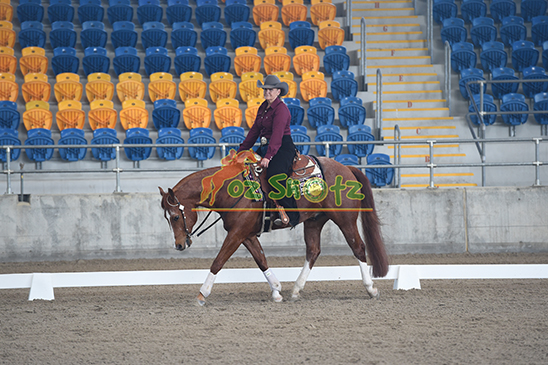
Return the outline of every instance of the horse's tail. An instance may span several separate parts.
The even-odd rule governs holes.
[[[352,166],[348,166],[356,178],[362,185],[361,192],[366,196],[361,202],[361,208],[373,209],[370,211],[362,211],[360,215],[362,223],[363,233],[365,237],[366,248],[373,268],[373,277],[383,277],[387,275],[389,263],[382,236],[380,229],[380,222],[376,212],[372,189],[368,178],[358,169]]]

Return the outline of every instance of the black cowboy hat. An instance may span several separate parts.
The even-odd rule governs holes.
[[[257,80],[257,87],[259,88],[268,89],[272,89],[276,88],[281,90],[280,95],[280,96],[284,96],[288,93],[289,85],[285,82],[280,82],[279,78],[277,76],[273,75],[267,75],[264,81],[264,85],[260,80]]]

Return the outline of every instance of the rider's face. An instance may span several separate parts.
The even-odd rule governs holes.
[[[264,98],[270,103],[272,103],[280,94],[281,90],[276,88],[270,89],[266,89],[265,87],[264,92]]]

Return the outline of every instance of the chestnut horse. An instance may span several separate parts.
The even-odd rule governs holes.
[[[228,232],[220,250],[210,268],[210,272],[198,295],[198,304],[203,305],[211,292],[216,275],[242,243],[249,251],[271,287],[273,300],[277,302],[282,301],[280,282],[269,268],[261,245],[257,237],[263,227],[263,202],[250,199],[245,194],[238,196],[229,187],[234,180],[240,180],[231,186],[243,186],[243,172],[249,171],[244,165],[241,157],[237,163],[232,154],[223,159],[223,167],[214,167],[190,174],[181,180],[173,189],[169,188],[167,192],[159,187],[162,197],[161,206],[174,234],[176,249],[182,251],[192,244],[191,237],[198,218],[197,210],[205,208],[214,211],[218,211],[223,221],[224,229]],[[304,266],[293,287],[291,298],[297,300],[320,253],[320,233],[327,221],[332,220],[341,230],[354,255],[358,260],[364,285],[371,298],[378,298],[378,291],[374,286],[366,261],[366,250],[369,257],[373,276],[378,277],[386,276],[388,269],[388,260],[381,234],[379,221],[376,213],[371,186],[366,176],[357,168],[343,165],[331,159],[321,157],[317,159],[323,168],[325,185],[328,192],[322,195],[323,200],[314,202],[303,197],[296,201],[300,214],[300,220],[304,225],[304,233],[306,248],[306,258]],[[357,221],[359,216],[365,238],[365,245],[358,231]],[[220,176],[221,169],[224,181],[215,181],[215,176]]]

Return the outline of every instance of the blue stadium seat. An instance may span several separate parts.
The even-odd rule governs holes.
[[[110,67],[110,59],[107,55],[107,49],[100,47],[89,47],[84,50],[84,56],[82,60],[82,64],[85,76],[87,77],[90,74],[99,72],[108,74]]]
[[[464,0],[461,4],[461,13],[462,17],[465,21],[465,23],[471,24],[474,19],[481,17],[485,17],[487,12],[487,5],[481,0]]]
[[[361,124],[362,125],[354,125],[350,126],[348,130],[347,141],[352,142],[356,142],[361,141],[363,142],[374,141],[375,139],[373,135],[369,126]],[[359,157],[365,157],[369,155],[373,152],[375,145],[373,144],[348,144],[348,150],[350,153]]]
[[[304,118],[305,113],[304,109],[301,105],[300,100],[296,98],[291,98],[287,97],[289,98],[284,98],[282,99],[286,104],[290,112],[291,116],[291,120],[290,124],[291,126],[298,125],[302,125]]]
[[[361,99],[357,97],[350,96],[341,99],[340,104],[338,111],[339,120],[342,127],[348,128],[354,125],[361,125],[365,122],[366,116],[366,110]]]
[[[475,18],[472,22],[472,26],[470,30],[471,39],[473,44],[477,47],[481,47],[484,43],[496,40],[497,36],[497,29],[494,24],[494,20],[492,18],[484,17]]]
[[[256,41],[257,35],[256,31],[253,28],[252,24],[248,22],[233,22],[231,26],[230,39],[231,44],[234,50],[239,47],[246,46],[253,47]]]
[[[139,144],[152,144],[152,140],[149,136],[149,131],[144,128],[131,128],[126,131],[126,138],[124,141],[124,145]],[[133,161],[140,161],[148,159],[150,156],[152,151],[152,147],[124,147],[124,151],[127,158]]]
[[[445,19],[456,18],[458,13],[458,9],[456,4],[455,4],[454,0],[434,0],[433,9],[433,18],[437,23],[442,24]]]
[[[103,23],[98,21],[87,21],[82,24],[82,30],[80,34],[80,38],[82,45],[84,49],[91,47],[106,47],[108,34],[105,30],[105,27]]]
[[[467,30],[464,26],[464,20],[457,18],[444,19],[442,28],[440,34],[441,34],[442,42],[444,43],[447,41],[451,45],[455,43],[461,42],[465,42],[467,38]]]
[[[137,42],[138,38],[138,34],[135,30],[135,26],[132,22],[126,21],[119,21],[113,24],[113,30],[111,33],[111,40],[114,47],[116,49],[120,47],[136,47]]]
[[[311,127],[316,128],[323,125],[333,125],[335,116],[335,111],[332,106],[332,102],[330,98],[324,97],[318,97],[310,100],[309,103],[309,107],[307,110],[307,115],[308,121]]]
[[[137,13],[138,22],[142,25],[148,22],[161,22],[163,15],[163,9],[160,4],[160,0],[139,0],[138,4]]]
[[[350,58],[344,46],[333,45],[325,48],[325,53],[323,57],[323,63],[327,74],[332,74],[337,71],[345,71],[349,69],[350,63]]]
[[[168,33],[166,32],[164,24],[160,22],[147,22],[143,24],[143,30],[141,33],[141,41],[145,49],[152,47],[166,47],[168,38]]]
[[[197,6],[195,9],[195,17],[198,24],[202,27],[203,23],[210,22],[219,22],[221,15],[221,9],[218,5],[217,0],[197,0]]]
[[[226,22],[229,27],[236,22],[247,22],[251,13],[251,8],[247,5],[246,0],[226,0],[225,4],[224,13],[224,17]]]
[[[474,50],[474,44],[467,42],[460,42],[452,45],[451,60],[451,65],[454,72],[460,73],[460,71],[464,69],[476,67],[477,63],[477,55]]]
[[[217,143],[214,137],[211,129],[207,128],[198,127],[190,130],[190,136],[187,142],[189,144],[210,144]],[[205,146],[201,147],[188,147],[189,153],[191,158],[202,161],[213,158],[215,154],[216,146]]]
[[[73,22],[75,12],[74,8],[71,3],[71,0],[50,0],[48,10],[48,18],[51,24],[58,22]]]
[[[168,55],[167,49],[163,47],[153,47],[146,49],[146,55],[144,59],[144,64],[146,73],[150,76],[152,74],[158,72],[165,72],[169,73],[171,66],[171,59]]]
[[[18,137],[18,131],[14,129],[8,129],[0,127],[0,146],[20,146],[21,142]],[[14,161],[18,159],[21,153],[21,149],[10,149],[10,161]],[[5,163],[7,160],[7,153],[6,149],[0,148],[0,161]]]
[[[89,144],[96,145],[100,145],[119,144],[120,142],[116,135],[117,133],[115,129],[105,128],[100,128],[93,131],[93,138]],[[91,149],[93,157],[96,159],[104,162],[116,159],[116,152],[115,148],[103,147],[92,147]]]
[[[154,102],[154,109],[152,112],[152,118],[154,126],[158,130],[165,128],[177,128],[179,124],[181,117],[181,111],[177,107],[176,101],[171,99],[159,99]]]
[[[178,47],[176,50],[176,56],[174,60],[174,64],[177,74],[180,75],[186,72],[199,72],[201,67],[201,58],[198,54],[197,48],[192,47],[188,46],[186,47]]]
[[[294,21],[290,23],[289,28],[288,36],[290,45],[293,50],[300,46],[314,46],[315,33],[308,21]]]
[[[196,47],[198,37],[197,33],[194,29],[193,23],[188,22],[177,22],[173,24],[171,35],[171,41],[173,49],[176,50],[180,47]]]
[[[497,107],[492,96],[488,94],[483,94],[483,112],[497,112]],[[470,115],[470,120],[476,125],[480,125],[479,119],[475,113],[475,109],[473,104],[471,101],[469,108],[469,112],[474,114]],[[483,121],[485,125],[491,125],[495,123],[497,115],[494,114],[490,115],[483,115]],[[480,110],[480,95],[474,95],[473,99],[478,109],[478,113]]]
[[[479,69],[475,68],[468,68],[470,69],[465,69],[461,71],[461,77],[459,81],[459,89],[462,95],[467,101],[471,98],[466,89],[465,84],[470,81],[476,81],[485,80],[483,71]],[[472,94],[479,94],[480,90],[480,84],[470,84],[469,86]],[[484,94],[488,85],[484,84],[483,90]]]
[[[495,21],[495,23],[502,23],[503,19],[507,17],[514,16],[516,15],[516,3],[512,0],[493,0],[490,5],[490,12],[491,16]]]
[[[529,107],[525,100],[525,96],[521,94],[515,93],[510,93],[502,96],[502,102],[500,108],[500,112],[525,111],[529,111]],[[510,126],[515,126],[526,123],[529,115],[527,114],[501,114],[504,123]]]
[[[307,129],[305,126],[299,125],[293,125],[290,127],[291,131],[291,135],[294,142],[311,142],[310,136],[307,135]],[[310,149],[310,145],[296,145],[296,147],[300,154],[306,155],[308,154]]]
[[[222,135],[220,139],[219,138],[219,143],[232,143],[241,144],[245,139],[245,132],[242,127],[232,126],[228,126],[221,129],[221,133]],[[225,152],[225,156],[229,154],[230,150],[234,150],[237,152],[238,146],[227,146]],[[222,153],[222,148],[221,151]]]
[[[80,0],[80,4],[78,8],[78,17],[81,24],[88,21],[95,21],[102,22],[104,17],[104,9],[101,4],[101,0]]]
[[[513,92],[517,92],[520,84],[518,83],[493,83],[491,85],[493,96],[498,99],[501,99],[503,95],[509,93]],[[498,81],[505,80],[519,80],[519,78],[515,75],[515,71],[511,68],[505,67],[495,68],[492,71],[492,80]]]
[[[17,109],[17,105],[15,102],[7,101],[0,101],[0,129],[12,129],[17,130],[19,126],[20,120],[20,114]]]
[[[188,0],[168,0],[167,3],[168,5],[166,9],[166,16],[168,21],[172,26],[176,23],[183,22],[190,22],[192,17],[192,9],[189,5]]]
[[[317,127],[317,134],[315,138],[315,142],[334,142],[343,141],[343,138],[340,133],[340,127],[333,125],[323,125]],[[330,144],[329,149],[329,157],[334,157],[342,153],[342,144]],[[317,154],[321,156],[325,156],[326,154],[325,145],[315,145]]]
[[[181,137],[181,130],[174,128],[165,127],[160,129],[158,133],[158,137],[156,141],[157,144],[184,144],[184,141]],[[184,147],[180,146],[181,147],[171,147],[167,146],[165,147],[157,147],[156,151],[160,159],[169,160],[173,160],[180,159],[182,156],[184,151]]]
[[[394,176],[394,168],[366,168],[366,175],[372,185],[378,187],[386,186],[391,184]],[[367,165],[391,165],[389,156],[385,154],[376,153],[378,154],[372,154],[367,157]]]
[[[70,47],[74,48],[76,44],[77,38],[77,34],[72,23],[68,21],[57,21],[52,24],[52,29],[49,34],[49,37],[52,48],[65,47]]]
[[[27,138],[24,143],[25,146],[44,146],[49,145],[53,146],[54,142],[51,136],[51,130],[40,128],[36,128],[28,131]],[[34,148],[30,149],[25,149],[25,152],[28,158],[33,161],[38,163],[43,162],[52,158],[54,150],[53,148]]]
[[[107,17],[111,25],[113,25],[117,22],[124,21],[129,22],[133,22],[133,12],[134,14],[133,8],[131,5],[130,0],[109,0],[109,7],[107,10]]]
[[[524,95],[529,98],[533,98],[536,94],[544,92],[548,92],[548,82],[537,82],[524,82],[522,85]],[[548,76],[547,76],[544,68],[536,66],[532,66],[522,70],[523,80],[535,80],[533,79],[542,80],[547,80]]]
[[[535,48],[533,43],[529,41],[518,41],[513,43],[512,48],[512,65],[515,70],[520,72],[527,67],[536,66],[539,58],[539,51]]]
[[[548,41],[547,41],[543,43],[542,60],[542,61],[544,68],[548,68]]]
[[[202,25],[202,31],[200,35],[200,38],[203,48],[206,49],[209,47],[213,47],[218,46],[225,47],[226,42],[227,38],[227,34],[222,24],[218,22],[204,22]]]
[[[229,72],[231,67],[232,60],[228,53],[227,49],[223,47],[210,47],[206,49],[206,56],[204,59],[204,64],[205,70],[208,76],[209,76],[217,72]]]
[[[351,154],[342,154],[335,157],[335,161],[336,161],[344,165],[348,165],[351,166],[355,165],[359,165],[359,160],[358,156]]]
[[[508,58],[508,56],[504,48],[504,44],[500,42],[494,41],[490,41],[482,44],[482,50],[480,54],[481,63],[484,70],[491,72],[495,68],[506,67]]]
[[[543,42],[548,41],[548,16],[542,15],[544,16],[537,16],[532,19],[532,25],[531,30],[532,40],[535,46],[542,46]]]
[[[44,9],[41,4],[41,0],[20,0],[17,9],[17,17],[21,23],[28,21],[35,21],[42,22],[44,15]]]
[[[87,141],[85,138],[85,134],[84,130],[73,128],[68,128],[60,131],[61,137],[58,142],[58,145],[86,145]],[[72,148],[59,148],[59,153],[62,159],[68,161],[72,162],[81,160],[85,158],[87,152],[87,148]]]
[[[331,89],[332,97],[339,102],[342,98],[350,96],[356,96],[358,91],[358,83],[355,79],[354,73],[350,71],[337,71],[333,73],[333,77],[330,85]]]
[[[534,17],[538,16],[545,15],[547,11],[547,6],[548,2],[545,0],[522,0],[520,9],[521,11],[521,16],[524,18],[525,22],[531,22]]]
[[[120,47],[115,49],[115,56],[113,59],[113,66],[115,71],[118,76],[123,73],[130,72],[139,73],[140,67],[140,58],[137,51],[134,47]]]
[[[46,41],[46,34],[43,29],[43,23],[36,21],[26,21],[21,24],[21,29],[18,35],[21,48],[32,47],[37,47],[44,48]]]
[[[548,111],[548,93],[544,92],[540,93],[539,93],[534,96],[534,105],[533,110],[538,111]],[[534,114],[534,117],[538,124],[544,125],[548,125],[548,113],[540,113],[538,114]]]
[[[53,56],[51,60],[51,65],[55,76],[61,73],[69,72],[70,73],[78,73],[79,67],[79,59],[76,55],[76,49],[69,47],[61,47],[53,49]]]
[[[510,16],[502,19],[502,25],[500,28],[500,36],[501,40],[507,47],[511,47],[514,42],[522,40],[526,40],[527,36],[527,30],[524,24],[523,18],[516,16]]]

